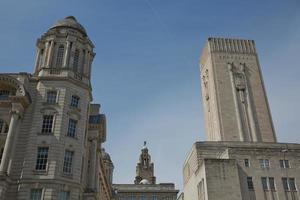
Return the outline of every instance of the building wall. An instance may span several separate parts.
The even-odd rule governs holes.
[[[204,180],[205,198],[201,198],[208,200],[221,199],[266,200],[281,200],[300,199],[299,192],[285,191],[283,187],[282,178],[285,177],[294,178],[299,189],[300,171],[300,163],[299,159],[300,153],[300,144],[270,143],[254,143],[218,142],[199,142],[194,145],[190,155],[197,154],[198,159],[196,171],[190,168],[189,172],[184,173],[184,193],[185,199],[197,200],[200,199],[198,186],[200,182]],[[263,190],[261,177],[274,177],[276,190]],[[291,168],[281,168],[278,160],[289,160]],[[195,163],[193,156],[189,156],[184,165],[185,169]],[[260,166],[260,159],[268,159],[271,167],[263,168]],[[252,177],[254,189],[248,189],[247,177]],[[250,167],[245,166],[245,159],[249,159]],[[211,151],[216,155],[213,160]],[[283,153],[284,148],[289,150]],[[216,148],[221,151],[216,152]]]

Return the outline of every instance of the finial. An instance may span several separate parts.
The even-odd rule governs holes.
[[[144,141],[144,146],[146,146],[146,141]]]

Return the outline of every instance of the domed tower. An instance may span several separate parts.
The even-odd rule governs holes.
[[[78,80],[85,84],[89,86],[90,85],[91,67],[92,62],[95,55],[93,51],[94,46],[88,37],[85,28],[81,24],[77,22],[76,18],[72,16],[69,16],[57,22],[44,34],[37,41],[37,54],[36,59],[35,70],[34,74],[39,77],[67,77],[73,79]]]
[[[154,163],[151,162],[151,157],[148,152],[148,149],[146,145],[146,141],[145,140],[144,145],[141,150],[140,158],[139,159],[139,163],[137,163],[136,170],[136,177],[134,183],[137,184],[155,184],[156,182],[156,178],[154,175]]]
[[[72,15],[57,22],[45,33],[37,41],[37,54],[34,74],[30,80],[33,100],[31,106],[32,106],[31,123],[27,122],[31,129],[28,133],[26,147],[24,150],[24,160],[22,168],[16,169],[22,171],[21,184],[18,189],[18,198],[23,198],[24,193],[29,195],[26,199],[31,195],[42,195],[49,197],[60,197],[57,199],[83,199],[86,191],[98,192],[97,183],[98,174],[93,174],[92,178],[88,174],[91,170],[96,171],[98,165],[95,159],[91,157],[101,144],[101,140],[98,131],[98,121],[94,123],[90,121],[95,129],[91,136],[89,125],[89,118],[92,108],[91,104],[92,98],[90,78],[91,76],[91,65],[95,54],[93,51],[94,46],[88,37],[85,29]],[[89,199],[96,199],[96,197],[89,197]],[[95,195],[90,192],[89,195]]]

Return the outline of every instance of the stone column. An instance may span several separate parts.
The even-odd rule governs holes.
[[[12,148],[15,136],[17,134],[17,130],[22,112],[23,112],[23,106],[19,103],[13,103],[12,105],[11,114],[11,118],[9,128],[6,139],[3,153],[0,168],[0,173],[2,174],[6,174],[8,169],[9,161],[9,160],[12,156],[13,150]]]
[[[70,47],[70,41],[66,41],[67,45],[66,44],[66,49],[65,53],[64,58],[63,68],[67,68],[68,66],[69,61]]]
[[[91,142],[91,146],[90,159],[90,163],[89,178],[90,176],[89,183],[89,188],[93,190],[95,189],[95,180],[96,166],[97,162],[96,164],[97,156],[97,142],[96,138],[92,138],[94,139]]]
[[[50,43],[50,46],[48,54],[47,59],[46,67],[49,68],[51,63],[50,63],[52,59],[53,50],[54,46],[54,42],[53,39]]]
[[[38,47],[37,52],[35,66],[35,72],[39,71],[38,70],[39,64],[40,66],[39,60],[40,62],[40,55],[41,49],[39,48]]]
[[[44,56],[43,55],[42,67],[45,67],[46,66],[46,62],[48,57],[49,47],[49,41],[47,41],[45,45]]]

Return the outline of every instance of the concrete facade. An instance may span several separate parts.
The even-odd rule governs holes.
[[[6,200],[25,199],[85,199],[89,200],[96,199],[112,199],[112,192],[111,188],[113,164],[101,148],[101,144],[106,141],[106,124],[105,115],[100,113],[100,104],[92,104],[92,93],[90,80],[92,62],[95,55],[93,51],[94,46],[88,37],[84,27],[78,23],[74,17],[70,16],[59,21],[37,40],[37,53],[34,73],[0,74],[0,122],[2,127],[10,126],[1,134],[2,156],[0,168],[0,199]]]
[[[243,40],[216,38],[209,38],[202,54],[200,64],[202,91],[207,138],[208,142],[196,142],[193,147],[185,162],[183,171],[184,181],[183,193],[180,198],[190,200],[277,200],[296,200],[300,198],[298,190],[297,183],[300,179],[300,144],[277,143],[276,137],[271,116],[258,58],[253,40]]]

